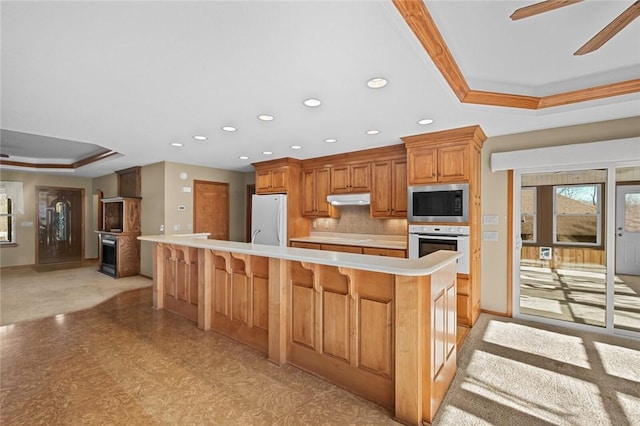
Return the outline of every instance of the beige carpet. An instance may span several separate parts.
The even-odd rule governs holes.
[[[458,356],[458,372],[438,414],[434,420],[433,425],[519,425],[640,425],[640,341],[619,337],[571,330],[482,314],[467,338]]]
[[[152,280],[139,276],[114,279],[96,271],[97,267],[92,265],[79,268],[38,273],[29,267],[3,268],[0,272],[0,325],[5,325],[63,314],[87,309],[96,305],[123,291],[152,286]]]

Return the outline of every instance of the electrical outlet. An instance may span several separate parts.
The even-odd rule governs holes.
[[[164,232],[165,228],[163,224],[161,224],[160,227],[160,232]]]
[[[174,224],[174,231],[179,231],[181,230],[181,226],[180,224],[176,224],[175,226]]]

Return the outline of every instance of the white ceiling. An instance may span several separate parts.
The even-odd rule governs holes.
[[[67,158],[70,148],[56,145],[56,139],[96,144],[124,155],[77,168],[75,175],[94,177],[136,165],[145,165],[164,160],[232,170],[252,171],[251,162],[290,156],[302,159],[399,143],[401,136],[480,124],[488,137],[640,115],[639,93],[535,111],[460,103],[390,0],[373,1],[335,1],[59,2],[1,2],[1,112],[2,152],[21,157],[46,158],[54,146],[62,152],[54,158]],[[633,2],[591,0],[520,21],[510,21],[509,14],[532,1],[425,1],[471,89],[542,96],[640,77],[640,20],[632,23],[598,51],[578,58],[571,54]],[[390,82],[384,89],[368,89],[367,79],[384,75]],[[322,99],[323,105],[312,110],[301,104],[308,96]],[[273,122],[261,122],[255,117],[263,112],[276,116]],[[436,120],[431,126],[420,126],[415,121],[426,117]],[[17,145],[31,153],[22,156],[10,150]],[[240,129],[229,134],[219,129],[226,124]],[[198,133],[210,137],[203,143],[191,138]],[[378,136],[365,135],[367,129],[380,129]],[[186,144],[181,149],[168,145],[173,141]],[[325,138],[338,138],[337,144],[324,143]],[[19,141],[8,139],[14,133],[22,135]],[[289,149],[293,144],[304,146],[299,150]]]

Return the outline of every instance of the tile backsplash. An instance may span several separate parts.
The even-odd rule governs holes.
[[[370,211],[369,206],[340,206],[341,217],[336,219],[330,218],[318,218],[313,220],[312,227],[313,232],[351,233],[360,234],[399,235],[406,235],[407,231],[407,219],[374,219],[370,217]]]

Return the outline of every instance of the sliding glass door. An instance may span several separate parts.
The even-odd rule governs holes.
[[[514,264],[514,315],[544,322],[569,324],[579,328],[597,328],[613,332],[636,335],[640,328],[640,167],[615,168],[543,170],[532,173],[514,173],[514,230],[518,241]]]

